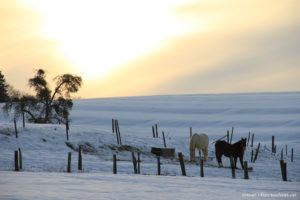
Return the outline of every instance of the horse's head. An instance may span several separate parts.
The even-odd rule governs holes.
[[[245,138],[241,138],[240,142],[241,142],[243,148],[243,152],[246,148],[246,143],[247,139]]]

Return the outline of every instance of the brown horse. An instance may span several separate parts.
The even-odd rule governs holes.
[[[244,152],[246,148],[246,139],[242,138],[241,140],[233,144],[230,144],[224,141],[220,141],[220,140],[215,143],[215,148],[216,158],[218,162],[219,167],[223,167],[222,160],[222,155],[224,155],[227,157],[233,157],[234,159],[235,168],[237,168],[236,165],[237,161],[237,157],[239,157],[239,158],[242,168],[244,168],[243,163],[243,158]]]

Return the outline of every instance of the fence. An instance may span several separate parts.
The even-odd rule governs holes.
[[[15,171],[19,171],[23,169],[22,152],[19,147],[18,151],[14,151],[14,157]],[[280,157],[280,165],[282,177],[283,181],[287,181],[287,164],[284,160],[284,150],[282,147]],[[132,153],[133,172],[136,174],[140,174],[141,170],[140,171],[141,163],[140,154],[138,151],[138,159],[133,151]],[[115,132],[116,134],[118,144],[122,144],[121,137],[118,120],[112,119],[112,132]],[[182,175],[187,176],[184,160],[184,155],[179,151],[178,158],[180,167]],[[254,150],[251,151],[251,162],[255,163],[258,157],[259,152],[260,148],[260,142],[259,142],[254,156]],[[78,155],[78,170],[83,170],[82,163],[82,148],[79,144]],[[233,163],[233,158],[230,158],[231,170],[232,178],[236,178],[235,170],[236,168],[234,161]],[[71,173],[71,168],[72,153],[68,152],[67,172]],[[161,157],[157,155],[157,175],[161,175]],[[113,173],[117,175],[117,157],[114,153],[113,158]],[[249,179],[248,168],[248,164],[246,160],[244,163],[244,179]],[[199,163],[200,167],[200,176],[204,178],[204,162],[202,158],[201,158]],[[153,137],[158,137],[158,127],[156,123],[153,127],[152,125]],[[231,136],[230,138],[228,130],[226,135],[222,138],[227,137],[227,141],[232,142],[234,127],[232,127]],[[272,153],[276,153],[275,136],[272,136]],[[18,138],[18,134],[16,121],[14,119],[14,126],[15,130],[16,138]],[[291,153],[290,158],[292,163],[294,160],[294,151],[291,147]],[[166,133],[162,132],[164,146],[166,149],[166,143],[165,134]],[[68,139],[68,132],[69,126],[67,121],[66,126],[67,141]],[[285,145],[285,155],[288,156],[288,147],[289,146]],[[251,133],[249,132],[247,143],[247,147],[249,145]],[[254,136],[253,132],[250,146],[254,147],[253,146]],[[190,127],[190,137],[192,134],[192,127]]]

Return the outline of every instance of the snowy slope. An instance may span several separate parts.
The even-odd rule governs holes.
[[[128,128],[134,134],[151,134],[151,126],[157,122],[162,129],[173,135],[180,135],[189,134],[189,127],[194,127],[196,131],[206,132],[213,136],[226,134],[226,130],[234,126],[239,134],[247,135],[249,131],[253,132],[263,138],[267,138],[271,135],[277,135],[288,134],[295,137],[299,134],[300,120],[300,93],[256,93],[252,94],[191,95],[163,96],[133,97],[76,100],[72,115],[73,123],[76,124],[100,127],[105,127],[109,129],[112,118],[118,118],[121,128]]]
[[[300,155],[300,93],[262,93],[258,94],[185,95],[111,98],[74,100],[74,106],[71,116],[70,139],[66,145],[65,127],[61,125],[27,124],[24,130],[18,122],[19,138],[15,138],[12,122],[0,113],[0,181],[0,198],[9,199],[18,198],[23,195],[24,199],[31,199],[32,195],[26,196],[26,187],[23,193],[9,196],[13,189],[8,190],[4,183],[9,179],[9,184],[15,184],[20,180],[32,179],[30,186],[40,185],[41,189],[52,185],[59,185],[60,180],[69,183],[66,187],[75,193],[79,186],[70,184],[78,178],[87,191],[78,192],[79,197],[89,191],[93,194],[104,194],[106,189],[94,188],[88,181],[94,181],[107,187],[112,187],[123,180],[128,179],[128,185],[118,189],[129,197],[120,199],[131,199],[140,195],[148,195],[146,199],[152,199],[151,194],[146,191],[156,190],[160,187],[166,187],[168,198],[174,196],[179,198],[184,189],[176,194],[175,189],[179,185],[187,185],[189,180],[191,186],[185,189],[191,192],[190,199],[196,199],[198,192],[196,188],[201,186],[207,194],[208,199],[216,199],[217,195],[214,190],[225,193],[224,199],[239,195],[237,199],[246,197],[241,194],[248,191],[257,194],[262,192],[274,193],[280,188],[280,192],[297,194],[299,199],[300,173],[299,163]],[[237,179],[232,180],[230,168],[217,168],[213,143],[209,147],[209,160],[205,162],[205,179],[199,178],[199,168],[197,164],[188,162],[189,156],[188,148],[189,136],[189,127],[193,127],[193,132],[206,132],[210,138],[210,143],[225,135],[227,130],[231,130],[234,125],[233,142],[238,141],[242,137],[248,137],[249,131],[255,134],[254,147],[247,147],[245,154],[245,159],[254,170],[249,172],[250,180],[246,182],[242,180],[243,176],[243,170],[237,170]],[[167,138],[167,146],[176,148],[176,152],[182,152],[185,156],[187,174],[190,178],[181,178],[181,172],[177,156],[172,159],[162,158],[162,174],[167,176],[163,178],[155,176],[134,176],[131,160],[131,151],[141,152],[141,174],[156,175],[156,157],[150,153],[151,147],[163,147],[161,131],[165,131]],[[12,172],[14,167],[13,160],[13,152],[19,148],[23,151],[23,172],[18,175]],[[282,183],[279,162],[281,149],[285,149],[286,144],[289,152],[284,152],[284,159],[287,163],[289,183]],[[112,118],[119,120],[123,146],[117,145],[116,138],[111,129],[111,122]],[[83,171],[77,171],[77,151],[78,145],[83,145]],[[67,152],[72,152],[72,171],[77,173],[65,175],[67,158]],[[117,154],[118,162],[118,176],[112,176],[112,155]],[[261,146],[258,158],[255,163],[250,163],[251,150],[256,150],[259,141]],[[128,186],[143,185],[137,196],[128,192]],[[274,135],[278,153],[274,154],[270,152],[272,135]],[[160,138],[152,138],[152,126],[158,124]],[[107,197],[118,200],[119,196],[107,189]],[[294,148],[294,162],[290,161],[290,148]],[[223,157],[224,166],[229,166],[229,160]],[[44,199],[51,199],[53,191],[48,194]],[[49,184],[39,184],[39,181],[45,183],[49,180]],[[56,199],[72,198],[66,195],[65,198],[53,198]],[[234,185],[230,190],[227,184]],[[285,199],[285,197],[279,197],[275,199]],[[170,184],[178,181],[177,185]]]

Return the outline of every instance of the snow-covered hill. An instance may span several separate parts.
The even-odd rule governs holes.
[[[97,194],[103,194],[105,190],[92,187],[87,181],[93,181],[113,187],[118,182],[130,185],[142,185],[139,190],[157,190],[161,187],[165,187],[171,199],[178,199],[185,190],[178,190],[178,195],[169,192],[176,191],[171,182],[177,182],[186,185],[191,181],[191,186],[186,189],[192,193],[186,198],[195,199],[198,193],[203,195],[208,199],[216,199],[217,195],[213,195],[214,191],[227,194],[221,197],[225,199],[235,196],[239,193],[239,198],[253,198],[242,193],[254,194],[259,197],[258,193],[277,193],[277,188],[281,188],[280,193],[297,194],[299,199],[300,173],[299,163],[300,155],[300,92],[288,93],[229,94],[203,95],[185,95],[111,98],[74,100],[74,107],[71,113],[70,140],[66,141],[65,129],[64,125],[27,124],[25,129],[18,122],[19,138],[15,138],[12,121],[0,113],[0,199],[32,199],[21,192],[10,194],[14,190],[6,186],[6,179],[11,184],[28,179],[36,180],[29,183],[33,188],[39,181],[53,183],[52,187],[59,184],[57,180],[66,181],[69,189],[80,197],[79,186],[70,186],[71,182],[80,179],[85,188]],[[250,180],[231,180],[231,171],[227,168],[217,168],[217,163],[215,159],[213,142],[226,134],[234,126],[233,143],[244,137],[248,137],[249,132],[255,134],[253,147],[247,147],[244,158],[253,169],[249,174]],[[199,178],[199,165],[188,162],[189,156],[188,145],[191,126],[194,132],[206,132],[210,138],[209,155],[210,159],[204,163],[205,179]],[[176,158],[161,158],[162,167],[161,172],[165,177],[157,177],[156,157],[150,153],[151,147],[163,147],[162,130],[166,135],[167,147],[176,148]],[[133,174],[131,151],[141,153],[141,173],[148,176],[142,177]],[[14,150],[22,148],[23,160],[23,168],[21,173],[14,173]],[[279,162],[281,149],[284,149],[284,159],[287,163],[288,183],[282,183]],[[128,187],[121,187],[125,190],[117,189],[127,195],[122,198],[109,189],[105,197],[113,199],[130,199],[140,196],[129,192]],[[117,144],[116,136],[112,132],[112,119],[118,119],[121,133],[123,146]],[[181,172],[177,156],[177,152],[181,152],[185,155],[187,178],[181,178]],[[79,144],[83,146],[83,171],[77,171],[77,153]],[[67,152],[72,152],[72,175],[65,175],[67,164]],[[261,146],[257,161],[253,163],[250,162],[251,151],[256,149],[259,142]],[[118,175],[112,175],[112,162],[113,154],[117,154],[118,162]],[[152,138],[152,128],[153,124],[158,124],[159,138]],[[271,138],[274,134],[277,153],[271,153]],[[237,179],[243,179],[243,170],[236,170]],[[137,194],[146,194],[145,199],[152,199],[151,193],[146,192]],[[224,166],[229,166],[228,158],[223,157]],[[291,147],[294,151],[294,162],[291,162]],[[44,199],[51,199],[53,194],[49,193]],[[72,195],[56,199],[71,199]],[[206,185],[202,190],[198,190],[197,186]],[[26,190],[29,186],[25,188],[20,184],[19,188]],[[45,190],[47,185],[39,184]],[[281,196],[275,199],[286,199]],[[227,184],[231,184],[233,188],[229,188]],[[42,180],[37,180],[38,175]]]

